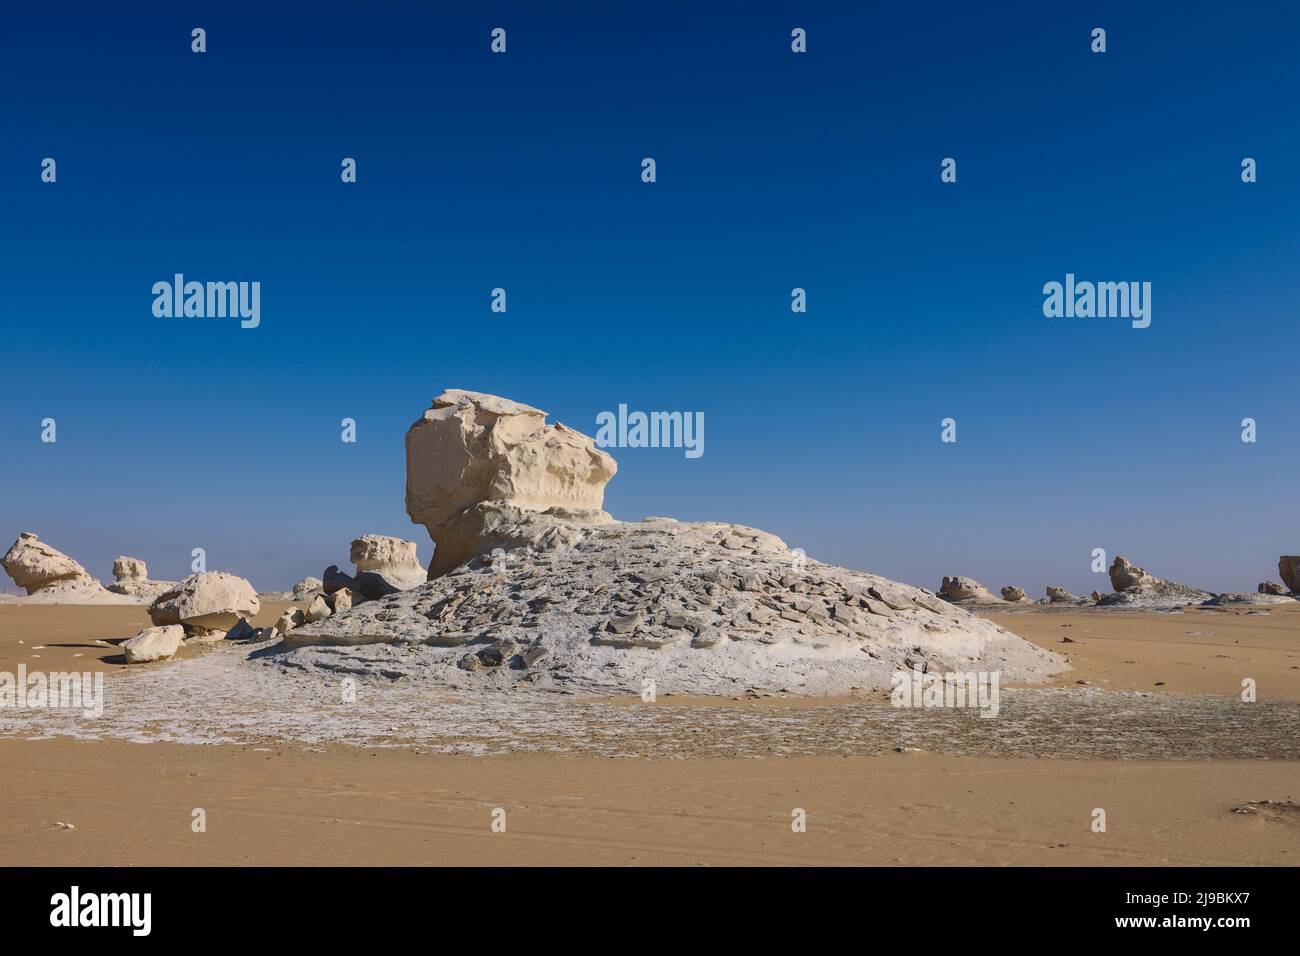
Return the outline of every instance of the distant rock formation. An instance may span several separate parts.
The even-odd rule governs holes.
[[[1079,605],[1087,603],[1085,598],[1074,594],[1063,588],[1054,586],[1048,586],[1045,593],[1049,603],[1054,604],[1072,604]]]
[[[35,533],[24,531],[0,561],[0,565],[19,587],[24,588],[31,602],[80,604],[95,603],[131,603],[125,598],[111,594],[81,565],[69,556],[41,541]]]
[[[1208,606],[1247,605],[1259,606],[1266,605],[1294,605],[1296,599],[1290,596],[1259,592],[1246,592],[1242,593],[1226,593],[1215,595],[1203,603]]]
[[[359,573],[368,571],[377,573],[402,590],[425,583],[428,578],[427,570],[418,562],[416,542],[393,537],[371,534],[366,534],[354,540],[351,545],[350,558]]]
[[[150,605],[148,613],[154,625],[163,626],[181,624],[188,636],[202,640],[221,639],[244,617],[254,616],[260,610],[261,602],[255,590],[247,580],[225,572],[202,572],[190,576],[160,596]]]
[[[1260,582],[1257,588],[1257,592],[1261,594],[1276,595],[1280,596],[1287,594],[1286,590],[1283,586],[1271,581]]]
[[[734,694],[737,687],[782,689],[799,694],[842,693],[855,688],[888,687],[899,670],[997,670],[1004,681],[1034,679],[1068,668],[1064,659],[922,589],[810,560],[769,533],[738,525],[654,518],[621,522],[602,511],[604,486],[617,466],[590,438],[560,425],[547,425],[541,411],[489,395],[449,390],[407,433],[407,507],[412,520],[426,526],[437,545],[427,583],[363,602],[355,587],[370,571],[349,576],[332,567],[322,580],[326,596],[352,590],[352,605],[330,607],[328,597],[282,617],[284,651],[274,662],[390,680],[404,668],[434,668],[450,686],[639,693],[648,678],[662,691]],[[397,655],[351,645],[403,644]]]
[[[434,399],[431,408],[407,431],[407,510],[412,522],[425,526],[436,545],[428,577],[440,576],[473,556],[487,524],[493,520],[490,505],[528,512],[594,513],[587,521],[612,520],[602,512],[604,487],[618,469],[613,458],[596,447],[593,439],[561,424],[547,425],[544,411],[494,396],[451,388]]]
[[[1212,593],[1155,577],[1122,556],[1117,556],[1108,572],[1115,591],[1102,597],[1097,603],[1103,606],[1122,606],[1156,608],[1170,608],[1202,603],[1213,597]]]
[[[1015,603],[1031,603],[1031,600],[1022,588],[1014,586],[1007,586],[1000,589],[1003,600]]]
[[[952,603],[999,603],[999,599],[977,581],[971,578],[962,576],[944,576],[937,596]]]
[[[1284,555],[1279,558],[1279,575],[1289,591],[1294,595],[1300,595],[1300,555]]]
[[[153,581],[148,578],[146,563],[140,559],[124,556],[120,556],[115,559],[113,567],[114,581],[107,586],[108,590],[115,593],[146,599],[151,601],[177,585],[176,581]]]
[[[292,596],[293,600],[309,599],[322,591],[323,584],[321,579],[309,576],[301,580],[294,585],[292,589]]]

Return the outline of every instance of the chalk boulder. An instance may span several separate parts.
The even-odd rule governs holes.
[[[565,513],[602,512],[604,487],[618,469],[612,457],[596,447],[593,439],[564,425],[546,423],[545,411],[495,396],[450,388],[434,399],[431,408],[407,431],[407,512],[413,522],[425,526],[436,546],[428,577],[444,574],[477,554],[484,509],[471,512],[477,505],[490,504],[533,513],[557,509]]]
[[[138,634],[121,645],[127,664],[146,663],[172,657],[179,648],[185,635],[184,630],[180,625],[167,625],[143,629]]]
[[[1266,581],[1259,584],[1256,591],[1261,594],[1276,595],[1286,595],[1286,590],[1283,586],[1271,581]]]
[[[429,579],[427,572],[418,559],[416,542],[388,536],[366,534],[352,541],[350,559],[355,565],[358,573],[370,571],[379,574],[398,588],[403,590],[423,584]]]
[[[158,626],[181,624],[187,635],[200,637],[214,635],[224,638],[225,634],[236,625],[241,617],[251,617],[260,611],[261,602],[255,590],[247,580],[225,572],[202,572],[190,576],[157,598],[149,608],[150,619]]]
[[[1014,603],[1029,603],[1030,599],[1027,594],[1022,588],[1014,586],[1002,587],[1000,592],[1002,596],[1003,600]]]

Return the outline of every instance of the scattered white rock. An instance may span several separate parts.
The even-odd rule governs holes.
[[[185,635],[184,629],[179,625],[167,625],[143,629],[134,637],[121,644],[127,664],[146,663],[172,657],[180,647]]]

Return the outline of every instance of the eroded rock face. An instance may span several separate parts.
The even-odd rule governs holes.
[[[1022,588],[1014,586],[1007,586],[1002,588],[1000,592],[1004,600],[1009,602],[1020,603],[1029,602],[1028,594]]]
[[[179,624],[184,626],[186,634],[192,636],[218,636],[222,638],[236,625],[241,617],[252,617],[260,610],[261,602],[255,590],[247,580],[225,572],[202,572],[190,576],[157,598],[149,608],[149,614],[153,623],[158,626]]]
[[[1256,591],[1261,594],[1276,595],[1282,595],[1286,594],[1286,589],[1275,582],[1268,581],[1259,583]]]
[[[32,532],[22,532],[9,550],[0,561],[0,565],[11,578],[30,595],[47,588],[75,586],[99,588],[99,584],[86,569],[73,559],[42,541]]]
[[[471,540],[475,521],[465,522],[461,515],[476,504],[491,503],[537,513],[557,508],[569,511],[601,511],[605,485],[617,471],[614,459],[596,447],[593,439],[561,424],[547,425],[543,411],[502,398],[451,388],[434,399],[431,408],[407,431],[407,512],[413,522],[425,526],[436,545],[428,576],[440,575],[475,555]]]
[[[423,584],[428,578],[427,572],[418,559],[416,542],[388,536],[368,534],[355,539],[351,544],[350,559],[356,566],[358,573],[369,571],[378,573],[401,590]]]
[[[990,592],[976,580],[962,576],[944,576],[937,596],[951,602],[969,602],[974,603],[997,602],[998,598]]]
[[[1284,555],[1279,558],[1279,575],[1289,591],[1293,594],[1300,594],[1300,555]]]

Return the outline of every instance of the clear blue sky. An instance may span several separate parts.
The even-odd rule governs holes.
[[[403,433],[443,387],[467,387],[525,401],[590,434],[600,410],[703,410],[707,450],[695,461],[674,450],[623,450],[605,502],[619,518],[661,514],[755,524],[820,558],[934,588],[943,574],[971,574],[989,585],[1103,587],[1088,566],[1092,547],[1126,555],[1156,573],[1219,590],[1254,588],[1300,540],[1295,513],[1297,442],[1297,127],[1299,14],[1284,4],[856,4],[459,4],[293,5],[160,3],[13,7],[0,40],[4,127],[0,166],[4,402],[0,402],[0,547],[28,528],[107,578],[115,554],[142,556],[156,578],[187,574],[191,547],[206,547],[210,565],[276,588],[345,560],[350,538],[371,531],[430,541],[404,514]],[[178,271],[193,279],[261,281],[262,326],[245,331],[234,321],[153,317],[151,286]],[[1122,320],[1044,318],[1041,287],[1071,272],[1090,279],[1152,282],[1152,326],[1139,332]],[[508,54],[487,52],[494,26],[508,29]],[[507,288],[509,313],[489,312],[490,289]],[[358,159],[359,183],[339,182],[342,157]],[[958,443],[940,444],[939,421],[958,419]],[[358,420],[358,444],[339,442],[341,418]],[[792,27],[807,28],[809,53],[790,53]],[[1108,53],[1089,52],[1092,27],[1108,29]],[[793,286],[808,289],[809,312],[789,312]],[[1240,182],[1242,157],[1258,159],[1259,183]],[[190,53],[192,27],[208,29],[208,53]],[[958,159],[958,183],[940,183],[940,160]],[[1258,419],[1259,443],[1242,444],[1239,422]],[[40,443],[40,421],[58,420],[58,444]],[[58,183],[40,183],[40,160],[57,159]],[[642,157],[657,159],[658,183],[640,182]]]

